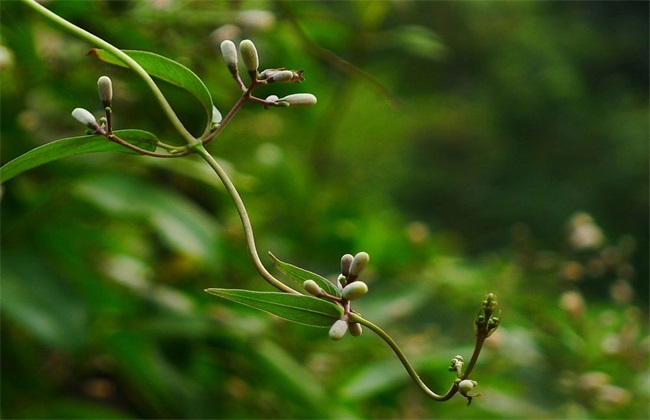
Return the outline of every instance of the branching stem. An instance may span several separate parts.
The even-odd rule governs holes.
[[[194,137],[184,126],[175,113],[173,109],[150,75],[133,59],[119,49],[95,35],[75,25],[52,12],[34,0],[21,0],[28,6],[37,12],[66,30],[109,52],[123,62],[142,78],[147,85],[152,91],[157,100],[160,104],[164,112],[178,133],[186,140],[187,144],[191,144],[197,141]]]

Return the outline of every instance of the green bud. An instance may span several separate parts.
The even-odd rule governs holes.
[[[317,102],[317,98],[313,94],[305,93],[300,93],[296,94],[292,94],[280,99],[286,102],[292,107],[307,107],[315,105]]]
[[[348,324],[347,320],[342,319],[338,319],[332,326],[329,331],[329,335],[331,339],[337,341],[343,338],[348,330]]]
[[[254,43],[250,40],[247,39],[240,42],[239,49],[242,58],[244,63],[249,73],[256,72],[259,66],[259,61],[258,54]]]
[[[212,114],[212,124],[217,125],[221,123],[222,119],[222,115],[221,113],[216,106],[213,105]]]
[[[362,333],[362,325],[358,323],[354,322],[350,322],[349,325],[349,330],[351,335],[357,337],[361,335]]]
[[[309,280],[305,280],[303,284],[303,288],[310,294],[315,296],[319,296],[322,294],[322,290],[320,287],[314,280],[308,279]]]
[[[354,257],[350,254],[346,254],[342,256],[341,261],[341,272],[343,276],[347,277],[349,274],[350,267]]]
[[[236,46],[232,41],[228,40],[224,40],[220,45],[222,56],[228,68],[232,74],[237,74],[237,62],[238,62]]]
[[[112,105],[113,90],[112,89],[112,82],[110,78],[106,76],[102,76],[97,80],[99,96],[101,100],[104,107],[111,107]]]
[[[347,280],[345,276],[343,275],[339,275],[337,279],[337,286],[339,290],[342,290],[345,286],[347,284]]]
[[[363,282],[359,281],[355,281],[350,283],[343,288],[342,293],[342,298],[349,300],[355,300],[361,297],[366,294],[368,290],[368,286]]]
[[[369,262],[369,255],[365,252],[358,252],[354,257],[350,267],[349,274],[352,276],[357,277]]]

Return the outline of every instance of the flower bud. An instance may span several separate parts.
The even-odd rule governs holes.
[[[250,40],[247,39],[240,42],[239,49],[242,58],[244,63],[249,73],[256,72],[259,66],[259,61],[258,54],[254,43]]]
[[[365,252],[358,252],[354,257],[350,267],[349,274],[354,277],[358,276],[365,267],[369,261],[369,255]]]
[[[358,323],[354,322],[350,322],[349,325],[349,330],[351,335],[357,337],[361,335],[362,333],[362,325]]]
[[[345,285],[347,284],[347,280],[346,277],[341,274],[341,275],[338,276],[337,281],[337,286],[339,290],[342,290]]]
[[[97,80],[99,96],[101,100],[104,107],[111,107],[112,105],[113,90],[112,89],[112,82],[110,78],[106,76],[102,76]]]
[[[294,94],[288,95],[280,99],[288,104],[292,107],[308,107],[317,104],[317,98],[313,94],[305,93]]]
[[[368,286],[363,282],[359,281],[355,281],[350,283],[343,288],[342,293],[342,298],[349,300],[355,300],[361,297],[366,294],[368,290]]]
[[[275,102],[279,100],[278,96],[276,95],[269,95],[265,100],[265,101],[270,102]]]
[[[284,82],[291,81],[293,78],[293,72],[289,70],[283,70],[275,73],[271,76],[270,81],[273,82]]]
[[[331,339],[337,341],[343,338],[346,333],[348,329],[348,322],[343,319],[338,319],[332,326],[329,331],[329,335]]]
[[[221,123],[222,119],[223,118],[221,113],[216,106],[213,105],[212,112],[212,124],[217,125]]]
[[[478,384],[476,383],[478,382],[466,379],[458,383],[458,388],[460,392],[464,395],[473,390],[473,388]]]
[[[341,261],[341,274],[346,277],[349,275],[349,270],[354,257],[350,254],[346,254],[342,256]]]
[[[236,46],[232,41],[228,40],[224,40],[220,45],[222,56],[228,68],[232,74],[237,74],[237,62],[238,62]]]
[[[75,108],[72,112],[72,116],[78,121],[89,128],[95,128],[98,124],[95,117],[88,110],[81,108]]]
[[[316,296],[320,296],[322,292],[322,290],[320,287],[314,280],[308,279],[309,280],[305,280],[303,284],[303,288],[310,294]]]

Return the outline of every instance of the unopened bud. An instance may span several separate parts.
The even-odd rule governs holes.
[[[465,379],[458,383],[458,388],[460,392],[464,395],[472,391],[477,384],[477,383],[478,382],[467,379]]]
[[[307,107],[315,105],[317,102],[317,98],[313,94],[305,93],[294,94],[288,95],[281,99],[287,103],[292,107]]]
[[[279,97],[276,95],[269,95],[265,100],[265,101],[270,102],[275,102],[279,100]]]
[[[338,276],[337,281],[337,286],[339,290],[342,290],[345,285],[347,284],[347,280],[345,276],[341,274],[341,275]]]
[[[347,320],[342,319],[338,319],[332,326],[329,331],[329,335],[331,339],[337,341],[343,338],[346,333],[348,329],[348,324]]]
[[[217,125],[221,123],[222,119],[222,115],[221,113],[216,106],[213,105],[212,112],[212,124]]]
[[[222,56],[228,68],[232,74],[237,74],[237,60],[238,62],[236,46],[232,41],[228,40],[224,40],[220,45]]]
[[[350,267],[349,274],[354,277],[358,276],[368,263],[369,261],[369,257],[368,253],[364,252],[358,252],[354,257]]]
[[[368,291],[368,286],[363,282],[359,281],[355,281],[350,283],[343,288],[342,293],[342,298],[349,300],[355,300],[365,295]]]
[[[346,254],[342,256],[341,261],[341,274],[346,277],[349,275],[349,270],[354,257],[350,254]]]
[[[354,322],[350,322],[349,325],[349,330],[351,335],[357,337],[361,335],[362,333],[362,325],[358,323]]]
[[[289,70],[283,70],[275,73],[271,76],[270,81],[271,82],[284,82],[291,81],[293,77],[293,72]]]
[[[88,110],[81,108],[76,108],[72,111],[71,115],[78,121],[95,132],[101,134],[106,134],[106,132],[97,122],[95,117]]]
[[[89,128],[93,128],[98,125],[95,116],[87,110],[83,108],[75,108],[71,114],[75,119]]]
[[[240,42],[239,49],[242,58],[244,63],[249,73],[256,72],[259,66],[259,61],[258,54],[254,43],[250,40],[247,39]]]
[[[320,287],[314,280],[308,279],[309,280],[305,280],[303,284],[303,288],[310,294],[315,296],[319,296],[322,294],[322,290]]]
[[[113,95],[112,82],[110,78],[106,76],[102,76],[97,80],[99,96],[101,100],[104,107],[112,107],[112,99]]]

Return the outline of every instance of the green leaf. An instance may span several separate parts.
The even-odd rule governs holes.
[[[294,322],[317,327],[329,327],[343,315],[343,310],[338,304],[311,296],[276,292],[266,292],[232,289],[209,288],[206,292],[250,307],[264,311],[288,320]]]
[[[56,140],[35,148],[3,165],[0,169],[0,183],[3,183],[19,174],[28,170],[59,159],[86,153],[116,151],[136,154],[138,153],[114,142],[101,135],[87,135]],[[129,129],[113,131],[117,136],[126,141],[145,150],[152,151],[156,149],[157,138],[154,134],[141,130]]]
[[[208,124],[212,121],[213,103],[211,96],[207,88],[201,79],[192,71],[183,65],[173,60],[157,54],[145,51],[127,50],[122,51],[134,60],[149,74],[185,90],[195,97],[201,104],[206,112]],[[102,49],[92,49],[88,55],[95,55],[101,60],[108,63],[124,67],[128,67],[126,64],[112,54]]]
[[[302,287],[305,280],[309,279],[313,280],[327,293],[334,296],[341,297],[341,291],[329,281],[325,278],[315,273],[306,270],[288,263],[282,262],[270,252],[269,253],[274,265],[281,272],[289,277]]]

